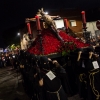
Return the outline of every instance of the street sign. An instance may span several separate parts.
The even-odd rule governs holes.
[[[100,21],[99,19],[96,23],[96,27],[100,30]]]

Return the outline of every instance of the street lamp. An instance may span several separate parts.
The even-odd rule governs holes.
[[[48,14],[48,12],[45,12],[45,14]]]
[[[18,36],[20,36],[20,33],[17,33]]]
[[[17,35],[19,39],[19,45],[21,45],[21,35],[19,31],[17,34]]]

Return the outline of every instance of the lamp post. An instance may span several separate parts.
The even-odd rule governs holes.
[[[48,15],[48,12],[46,12],[44,13]]]
[[[18,36],[20,36],[20,33],[17,33]]]
[[[19,31],[17,34],[17,35],[19,39],[19,46],[21,46],[21,35]]]

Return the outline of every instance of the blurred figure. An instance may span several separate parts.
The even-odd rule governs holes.
[[[4,67],[3,66],[3,63],[1,55],[0,57],[0,68]]]
[[[41,79],[39,80],[39,84],[42,88],[43,86],[43,91],[45,98],[45,100],[68,100],[65,92],[63,89],[63,87],[62,87],[60,79],[51,71],[49,62],[48,58],[44,56],[45,57],[41,57],[40,60],[41,65],[40,63],[40,65],[42,69],[41,72]]]

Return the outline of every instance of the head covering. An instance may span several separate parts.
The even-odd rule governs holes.
[[[48,58],[46,56],[42,56],[41,58],[40,56],[40,63],[41,69],[48,70],[50,70],[50,67]]]

